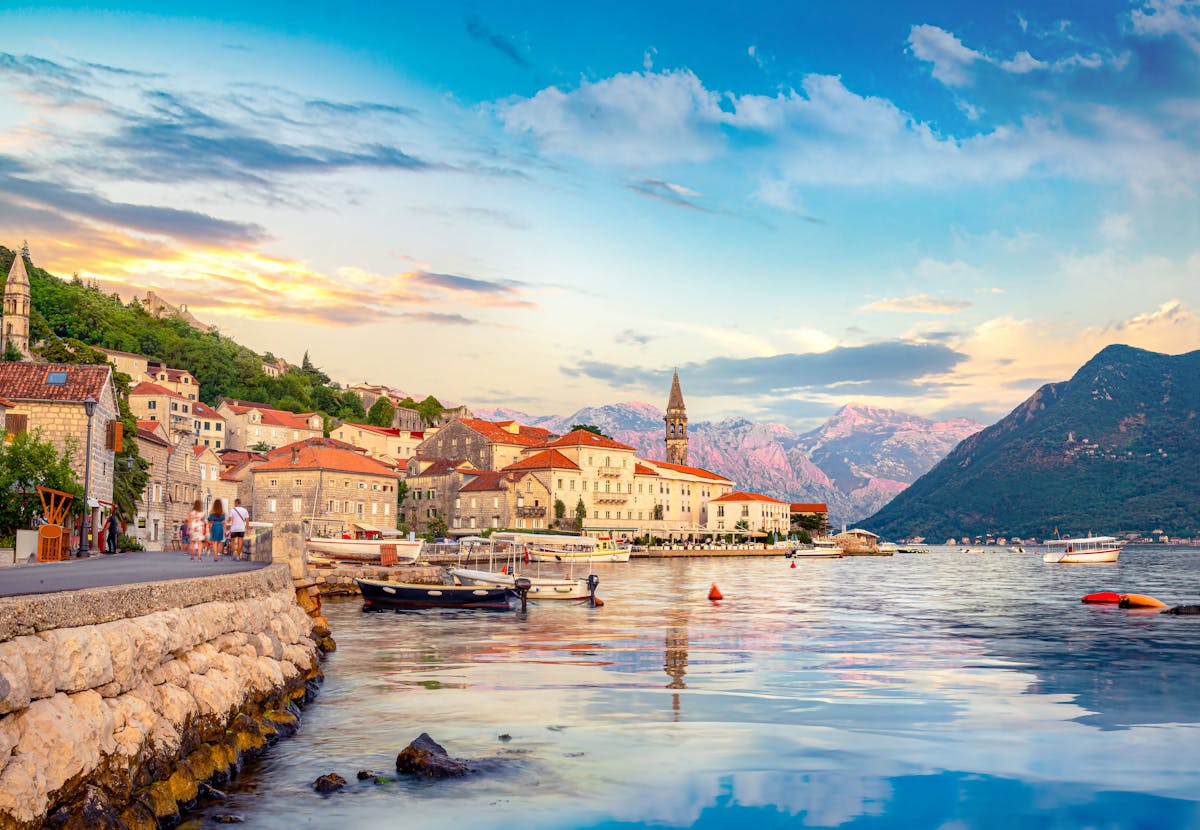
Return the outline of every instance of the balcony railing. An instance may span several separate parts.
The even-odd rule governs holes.
[[[628,494],[620,493],[603,493],[595,495],[594,500],[596,503],[611,504],[626,504],[629,498]]]
[[[603,465],[597,468],[597,474],[602,477],[620,477],[623,468],[609,465]]]
[[[546,508],[542,506],[518,506],[516,509],[516,516],[524,518],[543,518],[546,514]]]

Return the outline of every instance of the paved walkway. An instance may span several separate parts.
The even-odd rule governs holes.
[[[202,562],[190,561],[185,551],[135,552],[94,556],[89,558],[0,568],[0,597],[77,590],[94,587],[189,578],[198,576],[234,573],[265,567],[265,563],[236,561],[223,556],[216,564],[207,558]]]

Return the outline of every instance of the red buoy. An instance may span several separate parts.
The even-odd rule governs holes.
[[[790,567],[794,569],[795,567],[796,569],[796,564],[793,560]]]
[[[707,598],[714,601],[723,599],[723,595],[715,582],[713,582],[710,591]]]
[[[1122,596],[1116,592],[1106,591],[1089,594],[1082,597],[1081,602],[1085,603],[1106,604],[1118,604]]]

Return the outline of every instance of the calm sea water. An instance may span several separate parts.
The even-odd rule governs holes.
[[[362,612],[360,600],[325,603],[340,649],[327,660],[323,693],[306,711],[301,732],[245,772],[223,801],[192,820],[204,827],[219,813],[240,813],[252,827],[570,828],[722,827],[1200,827],[1200,617],[1161,616],[1079,604],[1080,595],[1101,589],[1150,594],[1172,604],[1200,602],[1200,550],[1126,549],[1117,565],[1044,565],[1034,554],[963,554],[936,548],[928,555],[800,561],[794,569],[783,559],[637,561],[596,566],[604,608],[550,603],[515,612]],[[356,782],[358,769],[393,772],[396,753],[425,730],[457,757],[499,760],[484,774],[450,782]],[[347,790],[325,798],[312,792],[311,781],[332,770],[352,781]],[[715,580],[727,599],[713,604],[705,596]]]

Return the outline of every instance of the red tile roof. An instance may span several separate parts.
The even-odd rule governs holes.
[[[551,469],[558,469],[579,470],[579,466],[557,450],[544,450],[503,468],[506,471],[517,471]]]
[[[149,422],[139,421],[136,435],[137,439],[150,442],[165,447],[171,446],[168,441],[161,437],[155,430],[141,426],[145,423],[157,424],[160,422]]]
[[[220,415],[215,409],[199,401],[194,401],[193,412],[197,415],[206,418],[224,420],[224,416]]]
[[[103,348],[97,348],[98,351],[111,355],[119,355],[125,357],[131,357],[149,361],[151,359],[143,355],[119,350]]]
[[[634,475],[653,475],[655,476],[659,475],[656,470],[639,462],[635,462]]]
[[[264,454],[271,459],[281,455],[290,455],[292,446],[306,446],[319,448],[324,447],[356,452],[362,454],[367,451],[352,444],[332,438],[313,436],[269,450]]]
[[[385,427],[350,422],[346,422],[342,426],[359,429],[382,435],[393,437],[399,437],[405,432],[397,428]]]
[[[546,447],[584,446],[597,448],[625,450],[633,451],[634,448],[611,439],[586,430],[576,430],[568,434],[545,444]]]
[[[148,396],[166,396],[186,400],[182,395],[153,382],[143,381],[130,389],[129,395]]]
[[[496,491],[502,489],[501,482],[519,482],[527,474],[487,471],[474,471],[470,474],[474,477],[472,481],[460,488],[460,492]]]
[[[461,466],[467,463],[467,459],[455,459],[433,458],[429,466],[417,474],[421,476],[445,475],[457,469]]]
[[[828,513],[828,508],[826,503],[791,503],[790,507],[790,511],[794,513]]]
[[[0,407],[11,408],[15,405],[10,401],[5,398],[0,397]]]
[[[738,491],[734,491],[712,500],[718,502],[735,502],[750,501],[783,504],[788,503],[761,494]]]
[[[256,410],[261,414],[263,425],[280,426],[287,428],[310,430],[314,428],[308,425],[307,419],[319,413],[310,412],[297,414],[287,411],[274,409],[263,404],[240,401],[232,399],[224,399],[223,403],[229,406],[230,410],[239,415],[246,414],[252,410]]]
[[[277,451],[273,452],[274,457],[256,467],[254,473],[261,472],[299,470],[311,470],[332,471],[395,478],[396,472],[394,468],[354,451],[334,447],[309,445],[304,442],[297,442],[284,448],[289,451],[281,455]],[[295,451],[296,463],[293,463],[293,447]]]
[[[543,429],[531,427],[518,426],[518,432],[514,434],[504,429],[502,425],[512,425],[514,421],[493,422],[472,418],[461,418],[461,422],[468,427],[494,443],[522,446],[535,446],[544,442],[550,433]]]
[[[97,401],[102,401],[106,386],[111,376],[111,366],[107,364],[101,366],[80,364],[39,364],[23,362],[0,362],[0,394],[12,401],[45,401],[82,403],[89,395]],[[53,385],[45,383],[52,372],[66,373],[65,383]]]
[[[674,464],[662,461],[655,460],[648,462],[655,466],[700,477],[718,481],[731,482],[731,480],[725,477],[707,470],[700,468]]]

